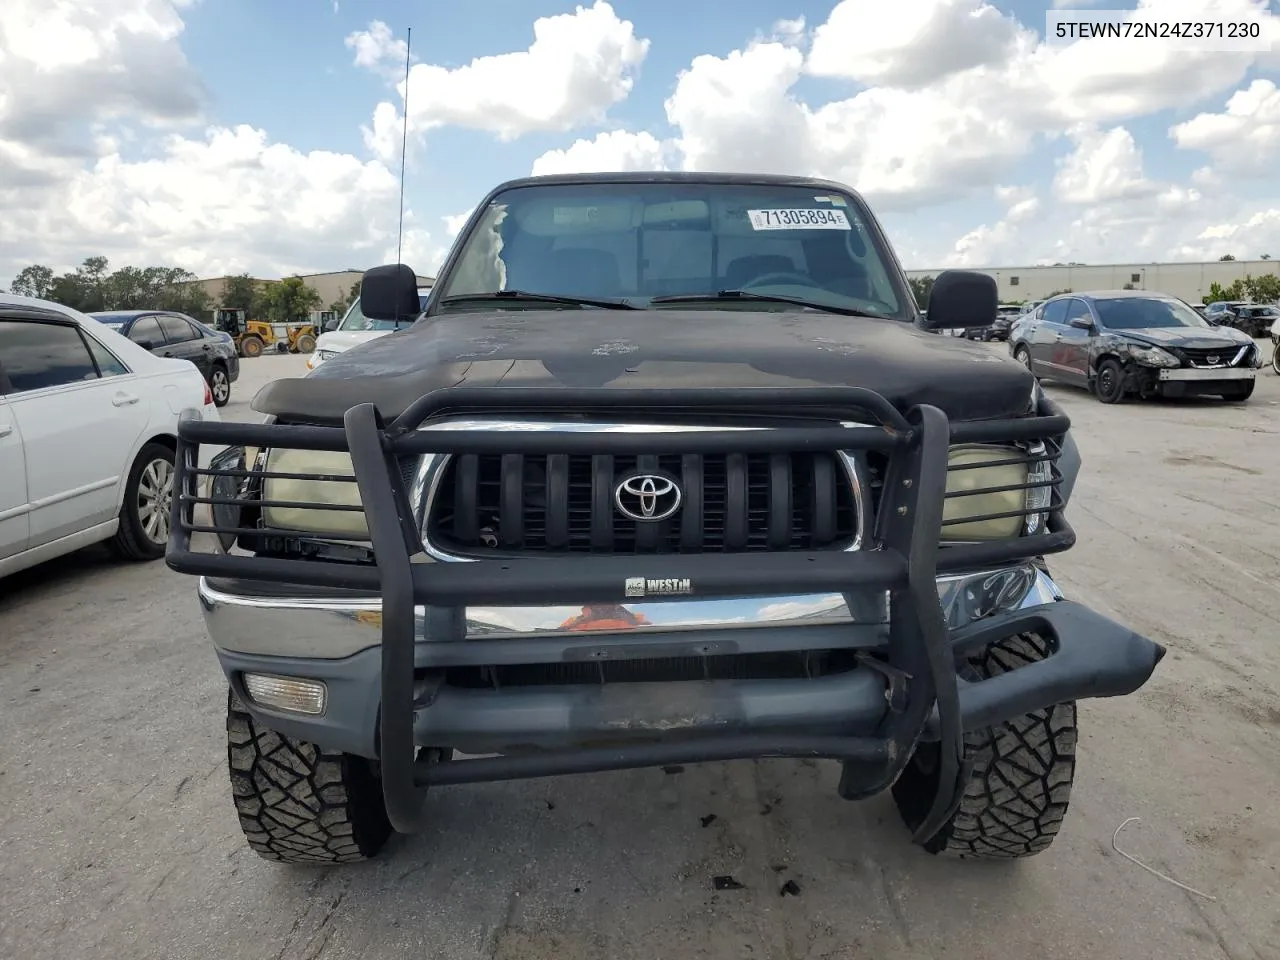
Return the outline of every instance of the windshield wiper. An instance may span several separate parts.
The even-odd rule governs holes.
[[[744,290],[728,289],[714,293],[671,295],[652,298],[649,304],[685,303],[727,300],[782,303],[836,314],[883,319],[894,319],[883,314],[866,311],[851,307],[835,306],[816,302],[802,298],[783,295],[763,294]]]
[[[516,290],[503,290],[494,292],[448,296],[441,299],[441,305],[449,305],[461,303],[495,301],[515,301],[553,303],[583,307],[598,307],[606,309],[632,310],[640,308],[630,303],[620,300],[587,298],[564,295],[541,294]]]

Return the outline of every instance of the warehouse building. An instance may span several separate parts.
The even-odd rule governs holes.
[[[302,280],[319,293],[323,307],[336,302],[346,302],[352,286],[360,281],[364,271],[353,269],[340,271],[300,275]],[[209,297],[212,304],[216,305],[221,303],[227,282],[232,278],[224,276],[196,281]],[[430,285],[434,283],[434,277],[419,275],[418,282],[422,285]],[[275,281],[265,278],[254,278],[257,282],[265,284]]]
[[[1068,290],[1081,292],[1090,290],[1133,289],[1160,292],[1194,303],[1200,303],[1215,282],[1225,287],[1247,276],[1276,275],[1280,267],[1275,260],[1236,260],[1230,261],[1088,265],[1019,266],[976,269],[997,279],[1000,302],[1019,302],[1041,299],[1054,292]],[[946,268],[906,271],[910,278],[935,277]]]

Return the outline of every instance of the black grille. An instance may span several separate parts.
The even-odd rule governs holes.
[[[532,552],[609,554],[727,552],[845,548],[856,534],[856,510],[851,482],[843,464],[832,453],[800,454],[656,455],[461,455],[451,459],[436,490],[427,522],[428,537],[435,546],[458,555]],[[684,496],[679,510],[667,520],[637,522],[621,514],[614,505],[614,488],[628,473],[665,474],[679,481]]]
[[[1181,348],[1177,351],[1184,362],[1197,366],[1230,365],[1241,350],[1242,345],[1226,345],[1220,348]]]

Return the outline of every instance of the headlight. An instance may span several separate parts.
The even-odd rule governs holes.
[[[1045,455],[1044,443],[1036,443],[1024,450],[1016,447],[975,444],[958,445],[950,448],[943,521],[972,521],[947,523],[942,529],[942,540],[947,541],[979,541],[1009,539],[1041,532],[1051,500],[1051,487],[1047,485],[1028,487],[1029,483],[1047,484],[1052,477],[1051,462],[1044,458],[1029,465],[1025,462],[1008,462]]]
[[[1158,367],[1176,367],[1180,365],[1180,361],[1170,353],[1158,347],[1132,345],[1129,349],[1130,354],[1139,364]]]
[[[317,352],[319,360],[326,361],[334,358],[338,355],[338,351],[325,350],[321,350]]]
[[[369,535],[364,511],[329,510],[322,507],[264,507],[262,511],[265,526],[304,532],[330,532],[350,535],[354,539],[364,539]],[[269,501],[286,501],[344,506],[362,506],[357,483],[335,480],[268,478],[263,481],[263,499]],[[278,448],[267,452],[265,471],[270,472],[355,477],[349,453]]]

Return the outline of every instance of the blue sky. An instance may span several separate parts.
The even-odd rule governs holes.
[[[407,246],[431,270],[452,239],[445,219],[464,213],[496,182],[544,169],[638,167],[753,169],[833,176],[862,190],[880,213],[907,266],[1190,259],[1280,251],[1280,99],[1280,54],[1130,46],[1044,47],[1045,3],[950,0],[743,2],[482,0],[459,4],[374,0],[78,0],[58,9],[39,0],[6,0],[33,25],[27,35],[0,36],[0,97],[42,85],[42,102],[0,110],[0,179],[47,181],[47,191],[0,191],[11,235],[0,241],[0,284],[28,262],[70,265],[100,250],[116,260],[169,261],[204,274],[246,269],[261,273],[371,265],[385,255],[394,227],[399,157],[364,137],[380,102],[401,116],[395,56],[357,66],[349,38],[384,24],[400,40],[413,27],[412,144],[406,198],[414,234]],[[1226,17],[1260,17],[1276,8],[1262,0],[1215,0]],[[1147,0],[1176,17],[1202,9],[1186,0]],[[528,58],[537,20],[552,49]],[[73,51],[51,69],[48,43]],[[524,53],[497,74],[490,57]],[[508,136],[499,136],[490,115],[503,110]],[[84,29],[84,48],[65,42],[71,29]]]

